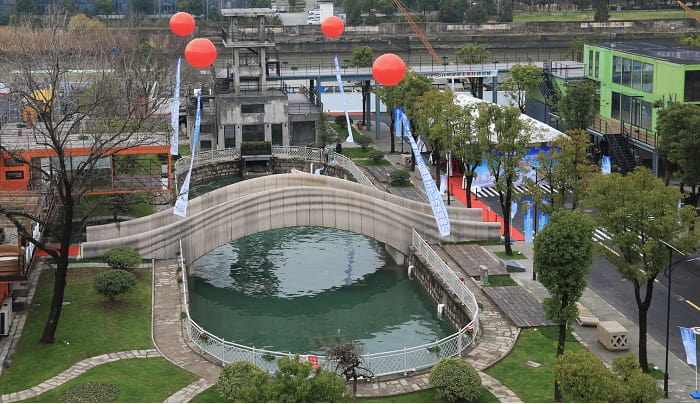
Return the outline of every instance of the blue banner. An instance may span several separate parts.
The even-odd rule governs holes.
[[[606,155],[602,156],[601,171],[604,174],[610,174],[611,172],[611,157],[609,156],[604,156]]]
[[[171,128],[172,130],[170,155],[178,155],[179,118],[180,90],[180,75],[181,57],[179,57],[178,60],[176,73],[175,86],[173,97],[171,105]]]
[[[534,226],[533,228],[534,208],[534,204],[531,200],[527,204],[527,209],[524,216],[523,221],[523,226],[525,238],[525,242],[531,243],[533,240]]]
[[[695,334],[692,328],[678,327],[680,328],[681,336],[686,355],[686,360],[689,365],[697,366],[696,347],[696,341]]]
[[[338,84],[345,115],[347,127],[348,135],[347,139],[344,141],[350,142],[354,142],[348,110],[344,92],[341,75],[337,54],[334,59],[335,68],[336,72],[336,76]]]
[[[410,130],[410,123],[406,115],[402,113],[401,118],[403,126],[404,136],[410,143],[414,155],[415,163],[419,170],[423,184],[437,224],[438,230],[441,236],[445,237],[450,235],[450,226],[449,219],[442,197],[439,193],[437,188],[428,168],[424,162],[414,138]]]
[[[191,155],[189,169],[179,193],[174,208],[173,214],[183,217],[187,216],[188,197],[191,175],[193,167],[200,129],[201,121],[201,92],[196,95],[197,97],[196,116],[195,121]]]
[[[403,113],[403,112],[401,108],[395,108],[393,112],[394,114],[394,132],[396,137],[400,137],[402,136],[401,131],[401,117]]]

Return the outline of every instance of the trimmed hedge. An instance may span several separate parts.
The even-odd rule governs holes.
[[[441,396],[443,398],[450,402],[475,402],[480,397],[482,386],[481,378],[475,368],[470,364],[462,360],[455,358],[443,358],[434,366],[429,375],[429,381],[430,385],[435,387]]]
[[[128,247],[118,247],[109,250],[104,256],[105,261],[113,268],[127,271],[131,271],[137,267],[142,263],[142,258],[139,253],[135,249]]]
[[[99,293],[107,297],[113,301],[117,295],[127,293],[135,287],[136,283],[136,276],[130,272],[118,269],[110,269],[102,272],[96,275],[93,281],[93,288]]]

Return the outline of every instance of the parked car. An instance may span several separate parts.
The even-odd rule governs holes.
[[[280,8],[279,6],[279,12],[284,13],[288,10],[286,8],[285,6],[281,6]]]

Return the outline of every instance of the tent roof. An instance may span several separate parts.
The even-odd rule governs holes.
[[[520,119],[530,125],[534,130],[530,142],[532,144],[553,142],[555,140],[559,137],[564,135],[563,133],[550,126],[531,117],[525,114],[521,114]],[[491,103],[488,101],[482,100],[463,93],[456,93],[454,103],[461,106],[476,105],[484,103]],[[473,114],[478,114],[478,110],[474,110]]]

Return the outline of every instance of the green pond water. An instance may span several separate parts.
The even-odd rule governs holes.
[[[448,322],[437,317],[436,306],[421,290],[416,281],[407,279],[405,267],[396,265],[385,252],[382,244],[365,236],[340,230],[316,227],[296,227],[266,231],[233,241],[214,250],[194,262],[194,275],[189,278],[190,310],[193,319],[210,332],[227,340],[274,351],[323,354],[329,347],[352,340],[361,342],[365,353],[383,352],[433,342],[455,332]]]

